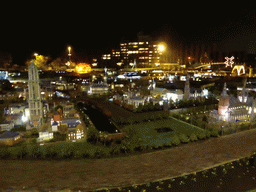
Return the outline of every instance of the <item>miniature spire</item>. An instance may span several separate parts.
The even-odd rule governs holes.
[[[225,97],[228,96],[227,91],[226,83],[225,81],[224,86],[221,96]]]
[[[190,91],[189,78],[189,74],[187,74],[186,79],[186,81],[184,91],[184,98],[185,100],[189,100],[190,96]]]

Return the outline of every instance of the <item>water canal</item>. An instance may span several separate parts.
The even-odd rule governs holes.
[[[98,131],[102,131],[110,133],[115,133],[119,132],[118,130],[113,123],[109,120],[107,116],[103,115],[100,111],[91,105],[84,105],[84,110],[83,110],[86,115],[88,115],[88,116],[93,123],[97,129]]]

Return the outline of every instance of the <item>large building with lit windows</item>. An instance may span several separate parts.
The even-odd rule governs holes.
[[[159,65],[160,61],[160,54],[161,56],[163,50],[160,47],[159,43],[156,41],[152,41],[152,39],[148,36],[142,35],[140,32],[136,41],[132,41],[126,40],[121,42],[120,45],[120,49],[112,50],[111,54],[106,54],[102,55],[102,60],[106,61],[108,60],[114,62],[114,65],[118,65],[120,66],[124,65],[126,67],[130,66],[131,67],[155,67]]]

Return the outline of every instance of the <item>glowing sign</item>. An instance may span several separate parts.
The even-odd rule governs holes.
[[[226,61],[224,62],[226,65],[226,67],[230,66],[231,68],[234,63],[233,59],[234,61],[234,56],[231,57],[229,58],[230,57],[225,57]]]

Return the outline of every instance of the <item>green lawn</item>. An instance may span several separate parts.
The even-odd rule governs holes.
[[[184,134],[188,136],[189,136],[193,133],[197,134],[196,133],[204,131],[203,129],[194,126],[170,117],[170,118],[167,119],[150,122],[140,123],[132,125],[128,125],[123,128],[127,130],[131,129],[135,131],[142,140],[143,143],[148,144],[157,144],[161,145],[171,140],[175,135],[179,136],[180,134]],[[157,132],[157,130],[155,130],[160,128],[169,128],[172,130],[169,132]]]

